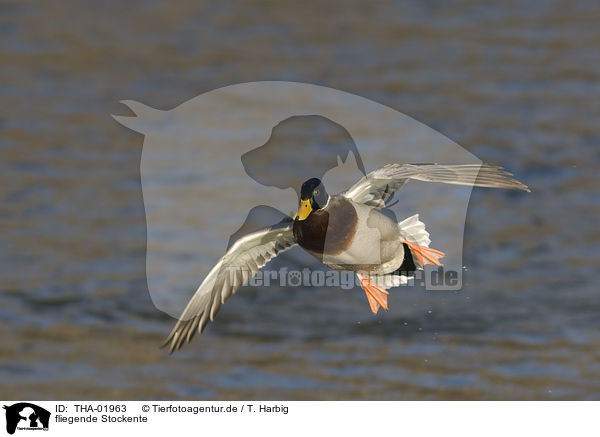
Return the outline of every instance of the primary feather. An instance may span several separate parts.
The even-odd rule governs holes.
[[[169,345],[170,352],[180,348],[184,343],[191,340],[196,331],[202,332],[209,320],[213,321],[221,306],[241,286],[245,284],[255,275],[258,270],[279,253],[289,248],[295,244],[292,229],[292,221],[289,219],[278,224],[247,235],[237,240],[215,266],[211,270],[192,297],[175,326],[165,341],[163,347]]]
[[[483,187],[520,189],[526,191],[530,191],[528,187],[515,179],[511,178],[512,174],[506,171],[502,167],[489,165],[467,164],[452,165],[432,164],[389,164],[371,172],[361,179],[343,194],[355,202],[381,208],[385,207],[387,201],[391,199],[395,192],[405,184],[410,179],[423,181]]]

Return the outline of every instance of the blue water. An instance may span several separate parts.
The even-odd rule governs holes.
[[[593,1],[484,4],[468,1],[459,3],[323,4],[311,8],[244,2],[229,6],[144,2],[124,12],[121,4],[110,0],[85,7],[69,0],[59,3],[4,2],[0,9],[0,261],[0,398],[29,399],[195,399],[599,399],[600,301],[596,282],[600,258],[600,236],[596,219],[600,212],[599,150],[600,88],[599,5]],[[118,100],[130,98],[167,110],[205,91],[230,84],[257,80],[291,80],[318,84],[351,92],[390,106],[438,130],[486,162],[503,165],[531,187],[532,194],[478,189],[471,196],[464,237],[465,287],[459,292],[429,292],[420,287],[396,289],[390,297],[390,312],[371,316],[362,292],[333,289],[241,289],[202,336],[173,356],[157,348],[174,322],[152,305],[145,280],[146,228],[139,169],[143,138],[117,124],[109,115],[127,113]],[[206,240],[220,251],[226,242]]]

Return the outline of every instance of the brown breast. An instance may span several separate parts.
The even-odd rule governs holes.
[[[332,196],[326,208],[314,211],[304,221],[295,221],[293,225],[293,230],[296,240],[300,246],[309,251],[319,254],[335,255],[341,253],[351,245],[358,222],[358,218],[355,210],[351,203],[343,196]]]

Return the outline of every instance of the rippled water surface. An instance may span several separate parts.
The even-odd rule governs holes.
[[[600,160],[600,7],[597,2],[498,2],[491,6],[473,2],[398,2],[395,6],[362,2],[314,3],[314,7],[284,6],[277,2],[221,4],[144,1],[127,8],[115,1],[81,3],[4,1],[0,7],[0,356],[0,398],[37,399],[101,398],[226,399],[600,399],[600,297],[598,292],[600,187],[598,172]],[[392,290],[389,312],[371,316],[362,291],[331,288],[243,289],[226,304],[206,333],[172,357],[158,347],[174,321],[152,306],[145,279],[146,227],[139,168],[143,137],[118,125],[109,114],[127,112],[118,100],[131,98],[167,110],[203,92],[228,84],[260,80],[288,80],[319,84],[367,97],[407,114],[445,134],[484,161],[506,166],[533,189],[531,194],[478,189],[471,196],[463,244],[466,286],[460,292],[431,292],[419,287]]]

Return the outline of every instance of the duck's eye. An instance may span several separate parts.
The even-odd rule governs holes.
[[[315,190],[314,193],[315,196],[318,196],[319,194],[319,190]]]

